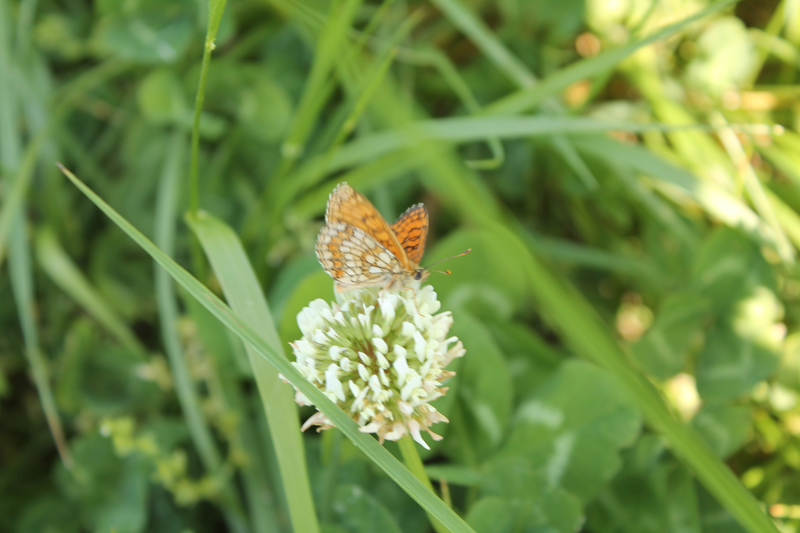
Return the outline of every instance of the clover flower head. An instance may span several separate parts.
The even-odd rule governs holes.
[[[292,363],[301,374],[350,415],[365,433],[376,433],[380,440],[397,440],[407,433],[423,447],[428,448],[420,433],[425,429],[435,441],[442,439],[428,428],[436,422],[449,421],[429,403],[447,393],[442,383],[455,373],[444,369],[454,358],[463,356],[465,352],[461,341],[447,334],[453,322],[450,312],[437,313],[441,306],[431,285],[418,290],[405,289],[395,292],[377,288],[356,289],[337,294],[337,302],[329,304],[320,298],[312,302],[298,314],[297,319],[303,337],[291,344],[296,360]],[[320,430],[333,427],[332,422],[320,411],[305,421],[302,430],[316,424]],[[298,390],[295,399],[301,405],[311,405],[310,401]]]

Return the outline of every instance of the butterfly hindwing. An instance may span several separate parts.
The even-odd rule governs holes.
[[[416,204],[408,209],[391,227],[412,265],[419,265],[424,252],[428,230],[428,214],[423,204]]]

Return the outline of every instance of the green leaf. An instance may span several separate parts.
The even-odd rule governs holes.
[[[117,10],[102,19],[94,31],[93,44],[102,53],[142,63],[173,63],[181,57],[189,43],[195,25],[196,11],[196,4],[188,0],[170,0],[163,2],[155,2],[151,1],[138,3],[136,11]]]
[[[507,360],[507,364],[513,380],[513,388],[517,399],[526,399],[536,393],[537,388],[555,373],[559,366],[567,356],[555,346],[551,345],[525,325],[510,321],[496,321],[487,325],[495,340]]]
[[[693,276],[703,293],[713,301],[715,310],[720,313],[729,312],[739,300],[749,295],[758,287],[764,287],[772,292],[776,289],[775,274],[755,244],[745,239],[740,232],[729,228],[720,228],[709,237],[698,252],[693,265]]]
[[[772,375],[778,368],[780,361],[780,329],[776,329],[772,323],[766,325],[766,329],[755,337],[736,330],[728,324],[722,323],[714,326],[708,333],[705,346],[699,357],[696,370],[697,388],[702,398],[710,401],[732,399],[748,391],[760,381]],[[766,305],[772,305],[775,300],[773,293],[768,293]]]
[[[697,47],[696,55],[689,63],[686,74],[689,82],[697,86],[705,92],[718,98],[724,92],[741,88],[749,79],[757,54],[755,46],[749,35],[744,23],[736,17],[728,16],[712,21],[703,31],[696,43]]]
[[[576,495],[584,502],[588,502],[599,494],[604,486],[621,467],[620,449],[630,445],[638,435],[641,424],[640,416],[633,402],[621,389],[612,374],[584,362],[569,361],[534,395],[520,405],[514,416],[513,428],[501,452],[503,456],[516,455],[528,458],[534,466],[543,470],[550,486],[563,487]]]
[[[467,354],[460,361],[456,376],[457,384],[455,388],[462,401],[460,402],[469,419],[471,444],[482,455],[494,450],[500,443],[505,434],[511,413],[513,393],[511,376],[503,355],[495,343],[491,335],[481,322],[467,313],[454,313],[455,322],[450,332],[459,338],[468,349]],[[448,410],[442,411],[447,416]]]
[[[525,286],[525,275],[520,264],[513,259],[518,244],[505,236],[488,231],[474,230],[454,231],[443,240],[425,257],[423,264],[431,264],[462,252],[467,249],[473,250],[468,254],[445,263],[441,266],[452,271],[452,275],[446,276],[433,272],[429,281],[435,282],[436,291],[450,307],[464,307],[479,316],[509,316],[520,303],[523,295],[521,288]],[[495,272],[493,276],[486,276],[487,271]],[[485,309],[489,303],[489,310]]]
[[[147,119],[156,124],[162,124],[179,123],[189,112],[183,89],[173,69],[162,68],[153,71],[140,82],[137,92],[137,100],[142,113]]]
[[[705,345],[698,358],[696,373],[698,391],[705,400],[718,400],[734,398],[747,391],[758,382],[772,375],[780,363],[783,329],[778,323],[782,319],[783,309],[775,293],[775,275],[758,248],[735,230],[721,228],[706,242],[696,258],[693,275],[704,294],[710,299],[717,314],[716,322],[707,335]]]
[[[25,508],[17,521],[15,531],[19,533],[79,533],[83,531],[79,517],[79,510],[70,502],[61,497],[53,495],[46,495],[30,502]]]
[[[663,380],[673,376],[686,368],[690,348],[703,336],[703,320],[709,313],[710,303],[697,293],[687,292],[670,295],[663,302],[656,316],[655,321],[642,338],[631,346],[632,353],[648,374],[657,379]]]
[[[750,407],[742,405],[716,404],[712,403],[704,405],[692,419],[691,423],[704,437],[718,455],[724,459],[736,452],[745,444],[751,430],[753,413]]]
[[[136,533],[144,531],[148,521],[147,504],[149,478],[148,474],[150,469],[148,461],[136,456],[130,456],[122,460],[123,466],[118,482],[115,486],[113,491],[108,494],[108,500],[94,512],[94,521],[95,531],[114,531],[120,533]]]
[[[695,484],[689,472],[671,456],[666,453],[662,440],[656,436],[645,436],[635,447],[625,452],[625,466],[611,484],[588,509],[588,524],[592,530],[614,533],[631,533],[641,531],[656,533],[701,533],[700,515]]]
[[[571,533],[578,530],[583,520],[581,502],[576,496],[557,486],[552,484],[547,471],[534,467],[529,460],[519,457],[507,457],[491,461],[486,467],[486,473],[481,486],[481,494],[488,497],[500,497],[507,505],[506,510],[510,512],[516,527],[524,531],[544,531],[558,533]],[[481,514],[503,510],[497,503],[490,503],[480,510]],[[486,520],[485,516],[478,516],[482,520]],[[506,521],[500,519],[500,526]],[[491,528],[483,531],[493,531]]]
[[[71,473],[59,468],[58,479],[60,484],[71,498],[82,502],[80,512],[84,521],[89,523],[94,531],[118,531],[122,533],[137,533],[144,530],[147,523],[147,500],[151,463],[138,454],[133,454],[120,459],[115,454],[110,440],[95,433],[77,439],[74,443],[73,449],[75,465]]]
[[[345,484],[336,488],[334,497],[333,508],[342,528],[350,533],[370,533],[378,531],[389,533],[401,533],[401,530],[389,511],[382,505],[380,501],[371,496],[365,489],[357,485]]]
[[[292,100],[281,85],[262,75],[255,78],[252,85],[242,88],[238,92],[238,116],[241,123],[246,129],[249,135],[265,143],[277,143],[284,135],[289,125],[293,112]]]
[[[516,519],[513,506],[510,502],[503,498],[495,496],[489,496],[480,499],[470,506],[466,519],[467,523],[478,533],[511,533],[515,531]]]

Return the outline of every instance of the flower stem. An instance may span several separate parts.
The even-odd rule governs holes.
[[[417,450],[415,442],[408,433],[397,441],[406,466],[412,474],[424,484],[430,491],[435,493],[432,485],[425,471],[424,466]],[[442,524],[428,513],[429,520],[437,533],[447,533],[449,530]]]

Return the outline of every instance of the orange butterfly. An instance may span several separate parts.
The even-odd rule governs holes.
[[[326,224],[319,233],[316,244],[317,257],[326,272],[335,280],[337,292],[367,286],[381,285],[386,289],[408,286],[410,281],[423,281],[428,277],[429,271],[418,266],[424,252],[428,229],[428,214],[422,203],[410,207],[391,227],[369,200],[343,181],[334,189],[329,198],[325,218]]]

